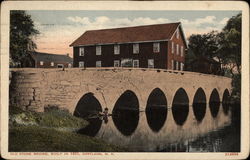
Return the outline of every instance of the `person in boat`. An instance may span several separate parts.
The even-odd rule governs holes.
[[[104,116],[108,116],[109,115],[108,112],[108,108],[106,107],[103,112],[99,112],[99,115]]]

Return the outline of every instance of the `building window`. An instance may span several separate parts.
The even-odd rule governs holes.
[[[179,62],[176,61],[176,70],[179,70]]]
[[[114,67],[119,67],[120,65],[120,61],[118,60],[114,60]]]
[[[139,52],[139,44],[137,43],[138,44],[133,44],[133,52],[134,54],[138,54]]]
[[[114,45],[114,54],[116,55],[120,54],[120,45]]]
[[[79,63],[79,68],[84,68],[84,63],[85,62],[81,61]]]
[[[71,68],[72,66],[70,62],[68,65],[68,68]]]
[[[96,46],[96,55],[101,55],[101,46]]]
[[[183,57],[183,52],[184,54],[183,50],[183,46],[181,46],[181,57]]]
[[[80,47],[79,50],[79,56],[84,56],[84,47]]]
[[[101,67],[101,61],[96,61],[96,67]]]
[[[153,52],[156,53],[160,52],[160,43],[153,43]]]
[[[63,68],[65,66],[62,64],[57,64],[57,68]]]
[[[121,67],[133,67],[133,63],[132,59],[129,59],[125,58],[127,59],[122,59],[121,62]]]
[[[54,66],[54,62],[51,62],[51,66]]]
[[[176,44],[176,54],[179,55],[179,46],[180,45]]]
[[[182,68],[179,70],[183,71],[184,69],[184,64],[182,62],[180,67]]]
[[[171,60],[172,68],[173,71],[174,69],[174,60]]]
[[[133,60],[133,67],[135,68],[139,68],[139,60]]]
[[[176,34],[176,38],[179,39],[179,29],[177,28]]]
[[[44,63],[43,61],[40,61],[40,64],[41,66],[45,64]]]
[[[174,42],[172,42],[172,54],[174,54]]]
[[[154,59],[148,59],[148,68],[154,68]]]

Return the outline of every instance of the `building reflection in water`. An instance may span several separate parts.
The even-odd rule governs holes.
[[[148,101],[147,99],[146,114],[147,120],[149,127],[153,130],[151,131],[157,132],[162,128],[166,120],[167,116],[167,100],[164,93],[158,88],[157,88],[153,90],[149,96]]]
[[[119,98],[116,103],[112,112],[112,118],[114,123],[116,127],[123,135],[128,136],[132,134],[136,129],[138,125],[139,117],[139,102],[137,97],[134,92],[127,90],[129,91],[125,91]]]

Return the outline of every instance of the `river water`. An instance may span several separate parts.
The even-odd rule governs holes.
[[[108,143],[124,147],[129,151],[134,152],[240,152],[240,105],[223,105],[219,103],[216,104],[199,104],[187,107],[175,107],[166,109],[160,107],[142,112],[130,110],[120,110],[107,117],[91,119],[89,120],[90,124],[85,128],[80,130],[79,133],[102,139]]]

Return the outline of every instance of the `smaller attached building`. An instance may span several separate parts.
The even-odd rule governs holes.
[[[31,52],[30,55],[33,62],[32,65],[34,65],[29,67],[42,68],[64,68],[62,67],[68,68],[72,67],[73,63],[73,59],[67,54],[65,55],[57,54],[53,54],[37,52]]]
[[[150,25],[130,27],[87,31],[77,39],[70,45],[73,49],[74,67],[114,67],[155,68],[179,70],[184,70],[185,56],[187,44],[181,23],[173,23]]]

